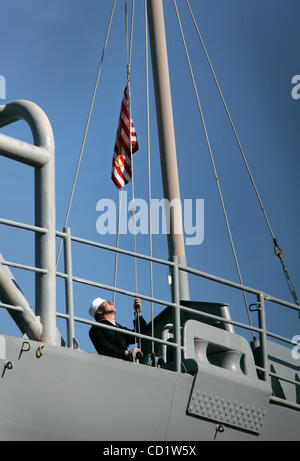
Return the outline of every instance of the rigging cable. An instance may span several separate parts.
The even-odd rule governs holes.
[[[130,86],[131,64],[132,41],[133,31],[134,3],[135,4],[134,0],[132,1],[131,22],[130,38],[130,42],[128,45],[128,31],[127,8],[127,0],[125,0],[125,18],[126,40],[126,45],[127,67],[127,96],[128,100],[129,122],[129,126],[130,148],[131,166],[132,174],[132,216],[134,231],[134,251],[136,254],[136,240],[135,217],[135,204],[134,181],[134,174],[133,161],[132,146],[131,123],[131,95]],[[137,265],[136,257],[134,257],[135,271],[135,286],[136,294],[138,291]]]
[[[231,232],[226,210],[219,181],[217,172],[209,139],[205,121],[201,105],[199,98],[197,87],[195,81],[191,63],[185,40],[181,22],[176,2],[176,0],[173,0],[176,12],[178,23],[180,30],[181,36],[185,51],[186,56],[188,63],[190,73],[192,80],[200,114],[203,127],[211,161],[217,185],[219,195],[222,206],[223,212],[230,241],[238,274],[241,285],[244,285],[239,266]],[[247,312],[250,325],[253,326],[249,308],[246,296],[245,291],[243,291],[243,295]],[[257,339],[256,338],[252,329],[252,331],[253,339]]]
[[[135,205],[134,180],[133,155],[132,148],[131,118],[131,94],[130,87],[131,65],[132,46],[133,30],[134,9],[135,5],[135,0],[132,0],[131,18],[130,35],[130,39],[128,36],[128,21],[127,4],[127,0],[125,0],[125,19],[126,41],[127,74],[127,88],[128,108],[129,116],[130,156],[131,160],[132,182],[132,209],[131,211],[133,223],[134,243],[134,253],[136,253],[136,229],[135,214],[136,210]],[[138,293],[138,280],[137,263],[137,259],[134,255],[135,286],[135,292]],[[138,312],[135,312],[135,331],[140,333],[140,317]],[[138,338],[139,347],[141,350],[141,338]]]
[[[120,189],[119,192],[119,197],[118,216],[118,223],[116,241],[116,248],[119,248],[119,243],[120,227],[121,211],[122,193],[122,189]],[[118,257],[118,253],[116,250],[115,254],[115,258],[114,277],[114,288],[116,288],[117,274]],[[113,291],[113,304],[115,304],[115,297],[116,293],[117,292]]]
[[[93,92],[86,124],[82,143],[78,161],[74,179],[71,192],[68,206],[64,224],[64,227],[66,227],[68,222],[71,205],[73,198],[74,193],[78,175],[83,153],[86,139],[91,117],[93,107],[100,77],[102,66],[107,45],[111,26],[114,12],[116,3],[116,0],[114,0],[112,8],[109,22],[106,34],[105,40],[101,57],[99,65],[96,79]],[[56,262],[56,266],[58,265],[63,239],[61,239],[57,256]]]
[[[244,162],[256,195],[263,214],[268,228],[273,241],[274,247],[274,253],[280,260],[286,280],[292,296],[294,300],[295,304],[299,305],[299,303],[297,295],[291,279],[283,260],[282,251],[274,234],[272,229],[255,182],[247,161],[246,157],[230,114],[221,89],[215,73],[210,59],[195,19],[188,0],[185,1],[187,5],[192,19],[203,49],[211,71],[228,118],[231,126]]]
[[[147,15],[147,0],[144,1],[145,7],[145,51],[146,73],[146,99],[147,121],[147,142],[148,164],[148,201],[149,205],[148,209],[149,223],[149,252],[151,258],[152,256],[152,232],[151,209],[151,170],[150,163],[151,165],[150,156],[150,131],[149,98],[149,82],[148,59],[148,30],[147,26],[148,22]],[[153,299],[153,272],[152,268],[153,264],[151,259],[150,262],[150,295]],[[154,337],[154,321],[153,302],[151,299],[151,336]],[[154,343],[152,340],[152,354],[154,354]]]
[[[127,79],[127,85],[129,84],[128,83],[130,72],[129,56],[128,43],[128,25],[127,16],[128,18],[127,9],[127,0],[125,0],[125,32],[126,40],[125,38],[126,46],[126,57]],[[118,224],[116,240],[116,248],[119,248],[120,223],[121,204],[122,198],[122,187],[119,191],[119,195],[118,218]],[[118,256],[118,252],[116,252],[115,255],[114,279],[114,288],[116,288],[117,276]],[[113,295],[113,305],[115,302],[115,296],[116,292],[114,290]],[[130,146],[131,144],[131,138],[130,121],[129,123],[130,141]],[[131,54],[131,46],[132,42],[130,39],[130,56]],[[129,96],[127,93],[128,100],[129,102]]]

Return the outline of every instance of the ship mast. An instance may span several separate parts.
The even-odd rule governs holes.
[[[182,212],[180,196],[177,161],[171,94],[164,20],[162,0],[148,0],[147,5],[150,43],[155,96],[160,153],[164,197],[169,204],[177,204],[178,206],[170,207],[170,230],[168,234],[168,240],[169,260],[173,261],[177,260],[179,264],[186,265],[186,261],[184,241],[182,221]],[[179,275],[179,293],[180,299],[189,300],[189,287],[187,273],[180,270]]]

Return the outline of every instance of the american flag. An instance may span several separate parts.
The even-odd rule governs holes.
[[[112,165],[112,173],[111,178],[118,189],[120,189],[129,182],[131,181],[132,175],[131,152],[133,153],[138,150],[138,144],[136,134],[133,123],[131,118],[131,141],[132,149],[130,149],[129,115],[128,96],[127,86],[124,91],[121,107],[119,121],[114,150]]]

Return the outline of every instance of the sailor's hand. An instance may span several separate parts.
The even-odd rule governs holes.
[[[136,347],[133,348],[129,351],[132,352],[136,352],[134,353],[140,352],[141,354],[141,349]]]
[[[133,348],[129,351],[130,358],[134,360],[137,359],[139,360],[142,359],[143,355],[142,351],[141,350],[141,349],[135,347]]]
[[[139,298],[135,298],[134,303],[134,309],[136,313],[141,313],[141,300]]]

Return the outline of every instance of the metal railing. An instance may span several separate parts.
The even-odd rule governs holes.
[[[179,264],[176,257],[170,261],[103,244],[71,235],[71,231],[68,226],[63,232],[56,231],[56,236],[63,239],[64,245],[64,272],[56,271],[56,276],[65,280],[66,313],[56,312],[56,316],[67,321],[67,347],[74,348],[75,330],[75,322],[91,325],[95,325],[100,328],[118,330],[117,328],[76,316],[74,312],[74,299],[73,286],[74,282],[87,285],[133,297],[138,297],[144,300],[172,308],[173,312],[174,338],[172,342],[148,335],[141,334],[136,332],[124,331],[126,334],[170,347],[175,349],[175,370],[181,373],[182,361],[182,352],[184,348],[181,335],[180,312],[185,311],[200,316],[230,324],[259,334],[260,356],[260,366],[255,366],[260,374],[260,378],[269,383],[271,377],[288,382],[299,387],[299,382],[285,378],[268,371],[267,336],[276,339],[291,345],[298,345],[292,340],[268,331],[266,327],[265,308],[265,301],[272,302],[300,312],[299,306],[275,297],[256,289],[201,271]],[[117,252],[124,255],[167,266],[172,272],[174,302],[168,301],[79,277],[73,274],[72,263],[72,241],[111,252]],[[252,326],[180,305],[179,292],[179,271],[182,271],[255,295],[258,315],[258,327]],[[46,233],[47,229],[29,225],[10,220],[0,219],[0,224],[16,227],[34,232]],[[5,265],[16,268],[34,272],[47,273],[44,269],[13,262],[5,261]],[[299,410],[300,405],[275,397],[269,398],[275,403],[283,404]],[[22,312],[22,307],[0,303],[0,307],[15,310]]]
[[[63,233],[57,232],[58,236],[64,239],[65,274],[57,272],[57,276],[65,278],[66,282],[66,291],[70,289],[70,293],[66,297],[67,314],[57,313],[57,316],[65,318],[69,325],[68,332],[74,332],[74,321],[109,329],[116,330],[116,328],[94,322],[74,316],[73,306],[71,302],[73,298],[72,282],[76,282],[138,298],[165,306],[170,306],[173,310],[174,342],[166,341],[159,338],[131,332],[125,333],[136,337],[175,348],[175,370],[180,373],[182,364],[182,351],[184,347],[182,343],[180,321],[180,310],[200,316],[224,322],[259,334],[260,354],[260,365],[255,367],[264,381],[269,382],[272,376],[297,386],[299,382],[282,377],[269,372],[268,365],[267,336],[292,345],[296,344],[291,340],[266,330],[265,300],[282,305],[300,312],[300,307],[294,304],[272,296],[259,290],[210,274],[179,264],[176,256],[172,262],[122,249],[77,237],[71,235],[70,228],[66,228]],[[173,272],[173,283],[174,303],[142,294],[77,277],[72,274],[72,252],[71,247],[72,241],[109,251],[114,252],[168,266]],[[256,301],[258,316],[258,328],[243,323],[227,319],[180,305],[179,290],[179,270],[243,291],[256,295]],[[300,410],[300,405],[283,399],[271,396],[270,401],[288,406],[295,409]],[[72,338],[68,338],[68,344],[72,345]]]

